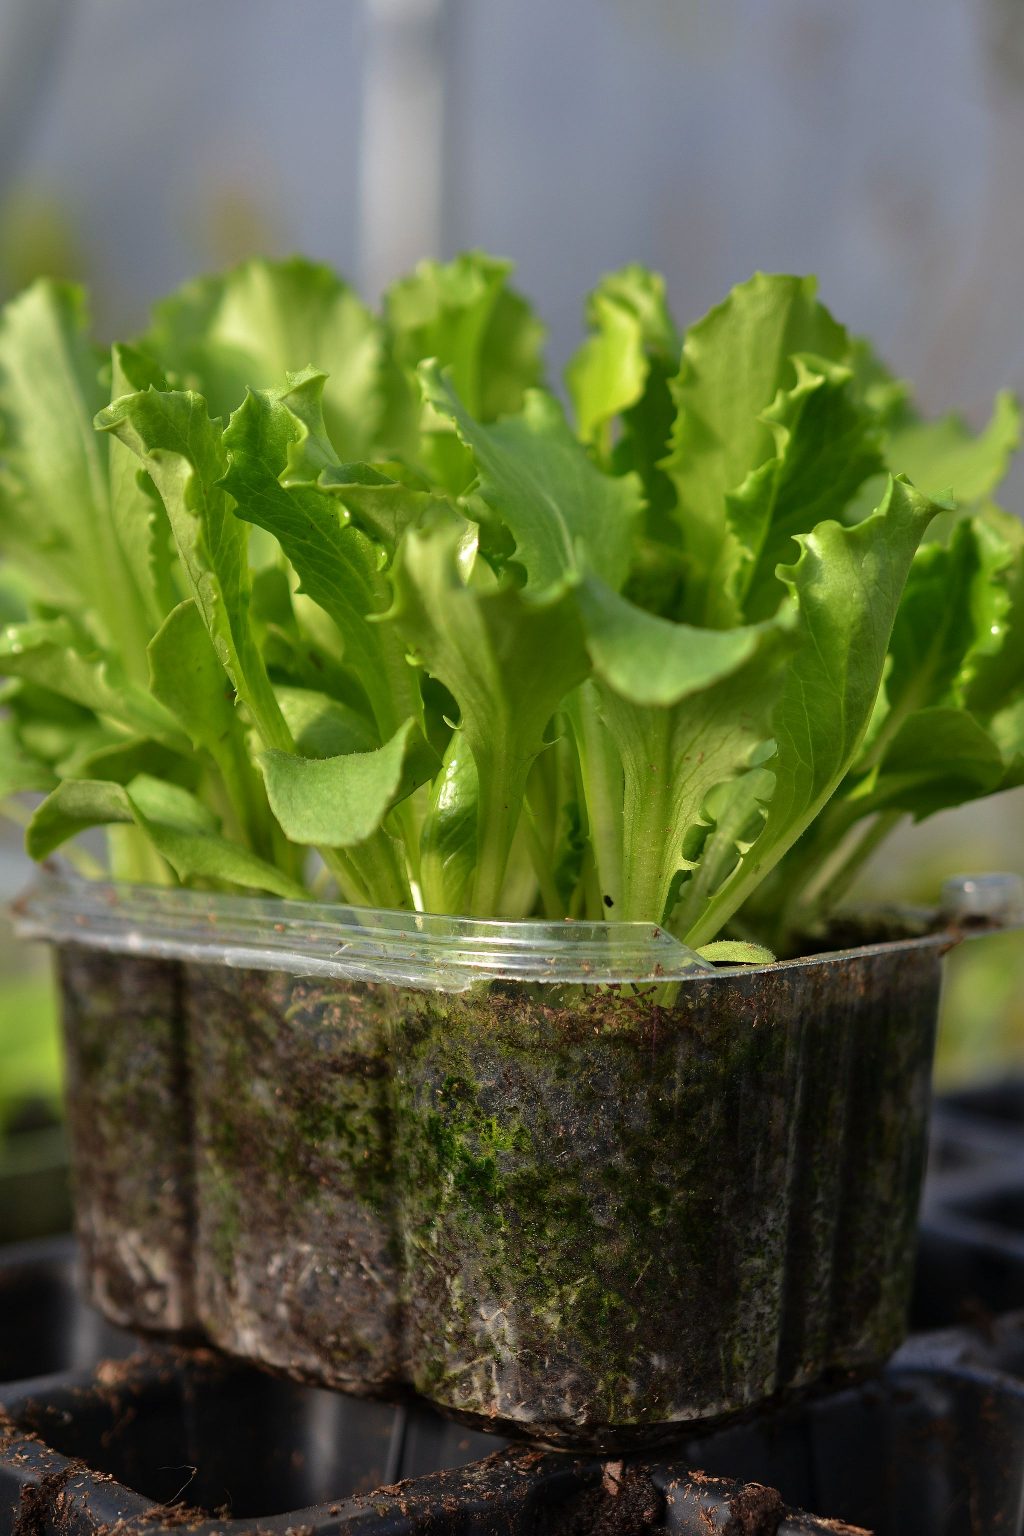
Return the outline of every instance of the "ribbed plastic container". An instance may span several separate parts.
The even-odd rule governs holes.
[[[157,1332],[203,1332],[224,1350],[299,1378],[365,1395],[416,1392],[471,1424],[565,1446],[628,1449],[838,1375],[875,1369],[902,1339],[911,1275],[945,931],[766,967],[716,970],[656,927],[628,924],[495,923],[45,879],[20,905],[20,931],[57,945],[69,1059],[69,1100],[79,1228],[90,1292],[112,1321]]]

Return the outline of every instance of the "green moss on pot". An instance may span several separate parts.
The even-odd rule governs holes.
[[[861,1367],[882,1360],[902,1337],[926,1114],[938,970],[932,953],[901,955],[899,987],[893,987],[893,957],[864,956],[837,966],[772,971],[687,985],[670,1009],[642,997],[589,992],[556,1003],[497,986],[478,998],[409,998],[395,1019],[397,1164],[405,1254],[408,1365],[416,1387],[451,1410],[484,1421],[519,1424],[546,1439],[620,1445],[641,1428],[715,1417],[835,1370]]]
[[[380,1390],[400,1380],[399,1275],[391,1169],[392,1111],[379,991],[370,986],[300,979],[287,974],[188,966],[186,989],[193,1069],[199,1202],[199,1293],[204,1326],[217,1344],[285,1370],[356,1391]]]
[[[158,1331],[190,1331],[196,1326],[193,1295],[194,1231],[191,1116],[182,1001],[181,967],[174,961],[110,954],[69,944],[58,951],[58,970],[67,1061],[67,1101],[77,1235],[90,1294],[107,1315],[122,1325]]]
[[[194,1264],[198,1318],[221,1347],[297,1377],[361,1393],[416,1391],[465,1420],[566,1445],[624,1449],[842,1373],[879,1365],[902,1337],[922,1165],[942,941],[928,938],[814,961],[694,979],[674,988],[482,984],[456,994],[189,963],[176,973],[181,1005],[173,1031],[142,1005],[146,972],[128,984],[106,960],[83,970],[76,950],[65,961],[66,983],[81,1000],[68,1011],[74,1117],[91,1128],[83,1139],[86,1228],[165,1243],[151,1170],[167,1174],[158,1199],[179,1201],[182,1265]],[[86,1258],[100,1276],[111,1266],[95,1240]]]

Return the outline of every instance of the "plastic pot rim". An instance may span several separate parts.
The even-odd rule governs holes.
[[[951,913],[917,908],[888,908],[884,914],[908,931],[892,939],[757,965],[714,965],[659,926],[651,923],[481,919],[82,879],[47,870],[11,906],[18,937],[135,956],[460,993],[481,982],[498,981],[587,986],[702,982],[738,975],[751,976],[827,966],[863,956],[929,948],[949,950],[964,936]]]

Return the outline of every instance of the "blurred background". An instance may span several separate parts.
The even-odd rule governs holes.
[[[604,271],[634,259],[663,270],[678,319],[688,324],[756,267],[818,272],[824,299],[850,327],[870,334],[897,373],[915,379],[926,411],[960,409],[980,424],[997,387],[1024,387],[1024,0],[771,0],[379,0],[4,0],[0,0],[0,295],[45,272],[87,282],[100,336],[133,331],[152,300],[194,273],[252,254],[300,251],[338,266],[369,297],[416,260],[479,245],[517,260],[519,281],[548,323],[553,377],[581,337],[581,298]],[[1024,939],[1012,936],[964,947],[952,964],[938,1060],[943,1083],[1024,1064]],[[60,1151],[45,1123],[58,1089],[53,1004],[44,958],[19,948],[0,926],[0,1127],[35,1128],[43,1159]],[[860,894],[933,902],[945,873],[1024,867],[1024,798],[1019,794],[908,829],[863,878]],[[29,875],[14,829],[0,832],[0,899],[4,904]],[[1024,470],[1017,468],[1003,499],[1024,510]]]

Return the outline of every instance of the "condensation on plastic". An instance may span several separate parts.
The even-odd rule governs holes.
[[[142,956],[408,986],[430,990],[463,991],[482,979],[561,984],[603,984],[671,981],[715,973],[717,968],[655,925],[636,923],[522,921],[506,922],[197,892],[190,890],[94,882],[46,874],[13,906],[17,933],[23,937]]]

